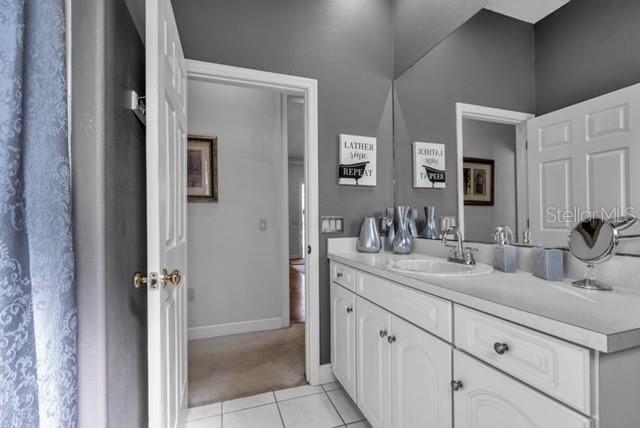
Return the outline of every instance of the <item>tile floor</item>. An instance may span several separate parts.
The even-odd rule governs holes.
[[[323,428],[343,427],[358,428],[370,428],[369,424],[337,381],[319,386],[306,385],[198,407],[190,408],[188,413],[186,428]]]

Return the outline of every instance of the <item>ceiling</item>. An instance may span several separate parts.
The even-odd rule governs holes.
[[[529,23],[534,24],[569,2],[571,0],[491,0],[485,8],[494,12],[524,21]]]

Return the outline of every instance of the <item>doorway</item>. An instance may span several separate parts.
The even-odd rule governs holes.
[[[456,110],[458,193],[457,197],[459,228],[465,239],[480,242],[492,242],[490,234],[497,225],[509,225],[514,233],[516,238],[527,230],[527,123],[534,115],[526,113],[469,104],[457,103]]]
[[[218,154],[218,201],[210,204],[189,203],[188,227],[189,233],[189,403],[190,407],[247,396],[306,383],[317,383],[319,365],[318,344],[318,277],[317,232],[308,226],[317,214],[317,130],[315,111],[315,81],[306,79],[187,60],[189,96],[189,134],[216,138]]]

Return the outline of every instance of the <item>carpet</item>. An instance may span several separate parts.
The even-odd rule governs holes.
[[[304,324],[292,324],[289,328],[269,331],[189,341],[188,350],[189,365],[188,370],[189,407],[193,407],[305,384],[305,355]]]

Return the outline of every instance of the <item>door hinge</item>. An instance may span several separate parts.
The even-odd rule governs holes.
[[[309,244],[307,247],[307,254],[311,254],[312,250],[311,246]]]
[[[530,219],[528,218],[527,217],[526,224],[527,229],[530,229]]]

